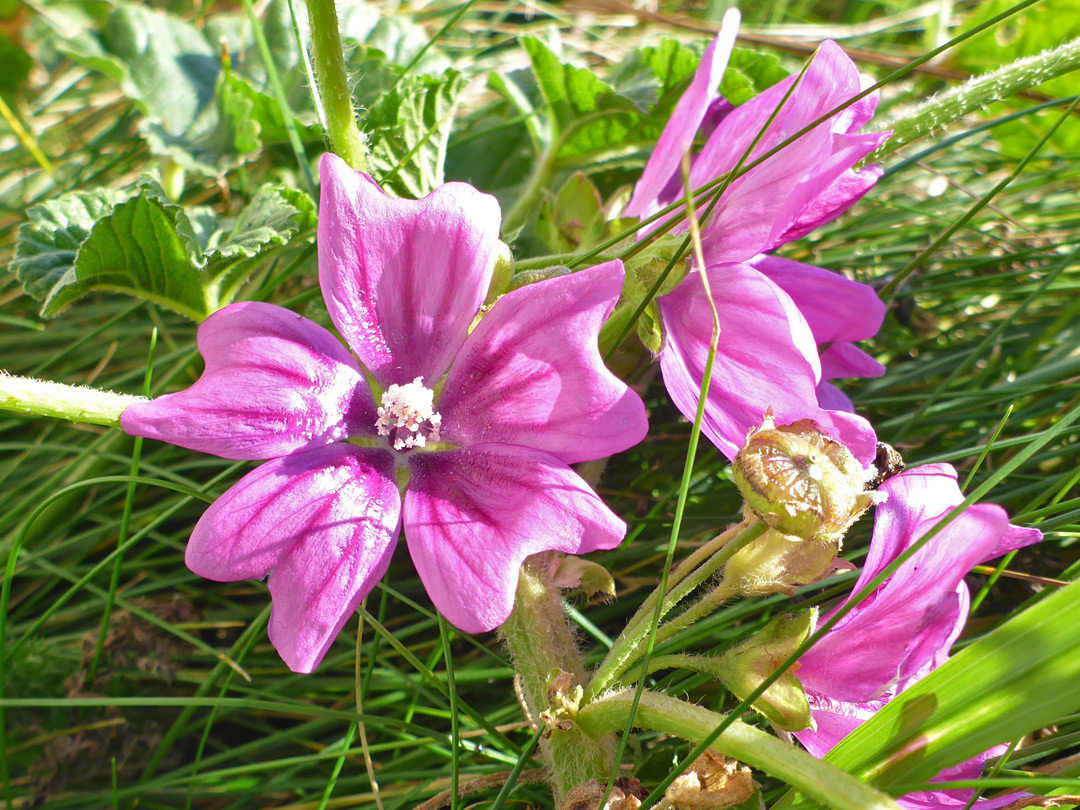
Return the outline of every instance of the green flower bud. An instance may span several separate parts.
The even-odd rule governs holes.
[[[822,434],[811,420],[801,420],[790,425],[777,427],[769,414],[761,428],[752,434],[734,461],[733,476],[749,510],[771,527],[785,534],[822,542],[841,542],[847,528],[873,504],[880,500],[877,493],[865,490],[867,473],[846,447]]]

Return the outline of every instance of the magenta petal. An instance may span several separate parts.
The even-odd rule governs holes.
[[[766,255],[755,258],[751,264],[790,295],[809,326],[817,344],[856,341],[871,338],[879,331],[884,318],[885,306],[871,286],[847,279],[839,273],[777,256]]]
[[[486,295],[497,254],[501,214],[496,199],[462,183],[446,183],[418,201],[388,197],[369,177],[350,168],[343,160],[327,152],[320,161],[322,187],[318,239],[320,284],[332,321],[367,368],[383,385],[407,383],[419,375],[428,387],[434,386],[449,367]]]
[[[812,755],[822,758],[846,736],[871,717],[880,705],[865,706],[829,701],[811,693],[807,694],[816,728],[798,731],[793,734]],[[884,701],[878,701],[882,706]]]
[[[857,111],[839,113],[732,182],[719,201],[703,231],[707,263],[743,261],[783,243],[788,233],[806,224],[803,216],[821,220],[844,203],[844,195],[853,191],[847,184],[833,190],[833,186],[862,158],[879,145],[884,134],[850,135],[849,128],[864,117],[869,107],[865,99],[856,104]],[[697,188],[733,169],[764,127],[765,133],[749,155],[752,163],[860,91],[860,78],[853,62],[832,42],[824,42],[795,89],[770,124],[769,120],[797,77],[780,82],[728,114],[712,134],[692,168],[691,184]]]
[[[210,507],[197,524],[187,547],[186,563],[195,574],[217,581],[232,581],[269,576],[269,587],[274,603],[269,625],[269,637],[290,670],[307,673],[317,667],[335,637],[388,567],[399,531],[401,502],[389,453],[342,444],[318,449],[267,462],[244,477]]]
[[[373,433],[376,416],[375,406],[363,374],[346,348],[323,327],[283,308],[264,303],[246,302],[229,305],[208,317],[198,328],[198,347],[205,360],[205,371],[198,381],[186,390],[129,406],[122,415],[122,428],[128,433],[231,459],[266,459],[335,442],[359,433]]]
[[[906,810],[966,810],[973,792],[971,789],[950,789],[910,793],[897,799],[897,803]],[[958,781],[974,780],[982,776],[987,760],[1000,756],[1008,750],[1008,745],[998,745],[971,759],[940,772],[931,782]],[[1016,792],[990,798],[982,797],[971,806],[980,810],[997,810],[1015,803],[1020,799],[1030,794]]]
[[[743,444],[748,432],[759,427],[770,408],[778,425],[805,419],[813,419],[824,432],[846,444],[860,461],[867,465],[875,454],[876,438],[868,422],[853,414],[825,410],[819,406],[816,388],[820,380],[820,367],[813,334],[792,300],[782,289],[753,267],[735,264],[708,268],[709,278],[720,319],[721,334],[702,430],[728,458],[733,458]],[[667,341],[660,357],[665,385],[675,404],[689,420],[695,417],[711,333],[711,314],[697,273],[691,273],[674,291],[658,299]]]
[[[623,279],[622,263],[616,260],[580,272],[529,285],[503,296],[472,332],[450,370],[439,404],[443,439],[461,445],[496,442],[544,450],[569,463],[606,457],[639,443],[648,430],[642,399],[606,368],[596,346],[600,328],[619,298]]]
[[[579,554],[618,546],[627,528],[574,471],[550,454],[526,448],[489,444],[440,453],[414,455],[408,460],[412,475],[405,500],[404,519],[406,539],[419,576],[436,607],[452,624],[469,633],[491,630],[503,624],[513,607],[520,566],[528,555],[550,550]]]
[[[624,216],[635,217],[648,217],[661,208],[658,201],[670,180],[678,175],[680,161],[693,143],[696,134],[713,102],[720,98],[719,86],[733,48],[740,19],[738,9],[730,8],[724,15],[721,30],[706,48],[691,83],[678,102],[656,145],[635,188],[632,199],[625,209]]]
[[[814,199],[787,231],[780,236],[776,243],[783,244],[799,239],[840,216],[856,203],[873,187],[883,174],[882,168],[877,164],[870,164],[859,170],[848,169]],[[888,138],[891,132],[880,133],[882,142]]]
[[[868,378],[881,377],[885,372],[885,366],[857,347],[849,343],[834,343],[820,355],[823,379]]]
[[[1008,536],[1015,541],[1035,541],[1038,533],[1027,529],[1022,538],[1000,506],[982,503],[969,508],[938,533],[868,598],[851,612],[802,658],[799,676],[807,690],[842,701],[865,702],[897,682],[910,680],[942,661],[966,619],[967,591],[962,578],[976,565],[996,553]],[[878,508],[869,553],[854,592],[859,590],[937,524],[952,508],[962,502],[955,471],[948,465],[927,465],[890,478],[880,487],[889,499]]]
[[[833,384],[826,382],[822,382],[816,388],[819,406],[827,410],[842,411],[850,413],[854,413],[855,409],[851,399]]]

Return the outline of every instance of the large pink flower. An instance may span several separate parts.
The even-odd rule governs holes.
[[[892,698],[947,660],[950,647],[962,632],[971,603],[964,577],[974,566],[1041,540],[1041,531],[1010,525],[1006,512],[999,505],[979,504],[969,508],[929,540],[867,599],[858,605],[801,658],[798,676],[806,691],[816,728],[794,733],[812,754],[821,757]],[[880,488],[889,498],[878,508],[868,556],[854,590],[857,592],[964,500],[953,468],[943,463],[915,468],[887,480]],[[964,807],[971,796],[971,790],[942,790],[911,794],[897,801],[911,810],[939,810]],[[977,779],[986,760],[1004,750],[996,748],[941,773],[937,780]],[[992,810],[1015,801],[1015,795],[976,803],[982,810]]]
[[[885,369],[851,343],[873,336],[880,327],[885,309],[871,288],[818,268],[764,254],[837,217],[864,195],[882,174],[876,165],[856,171],[853,166],[889,137],[887,132],[858,134],[875,110],[877,95],[869,95],[829,119],[729,184],[701,230],[704,260],[721,321],[720,341],[703,426],[704,433],[731,459],[770,407],[779,425],[807,418],[848,446],[863,464],[871,463],[877,442],[869,422],[853,414],[850,401],[825,380],[882,374]],[[740,16],[733,9],[725,15],[723,29],[706,50],[692,82],[674,112],[635,189],[626,213],[646,218],[683,197],[677,166],[700,128],[713,127],[705,145],[693,161],[689,182],[696,189],[734,169],[761,129],[765,130],[746,163],[752,162],[858,93],[866,86],[853,63],[834,42],[824,42],[801,79],[793,75],[735,109],[718,91]],[[658,300],[666,337],[660,360],[665,383],[677,407],[690,419],[695,415],[713,323],[697,267],[674,291]],[[798,84],[782,107],[784,96],[797,80]]]
[[[494,199],[463,183],[446,184],[419,201],[391,199],[369,178],[328,154],[321,161],[322,188],[318,243],[320,282],[331,319],[352,351],[315,322],[273,305],[251,302],[234,304],[212,315],[199,327],[198,344],[207,368],[192,388],[128,407],[121,421],[126,432],[233,459],[268,459],[219,498],[198,522],[187,548],[186,563],[198,574],[221,582],[268,576],[274,604],[268,633],[290,669],[307,673],[317,666],[347,619],[387,570],[402,523],[413,562],[434,604],[455,626],[472,633],[500,626],[512,608],[520,564],[526,556],[546,550],[580,553],[617,546],[626,526],[568,465],[621,452],[644,438],[647,424],[642,400],[604,367],[597,348],[598,330],[618,298],[624,273],[617,260],[508,293],[472,328],[490,282],[497,254],[500,211]],[[368,379],[382,391],[378,408]],[[398,485],[408,478],[404,501]]]

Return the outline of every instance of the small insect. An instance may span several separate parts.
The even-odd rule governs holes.
[[[874,465],[877,472],[866,484],[866,490],[877,489],[884,481],[904,471],[905,465],[900,453],[891,446],[883,442],[878,442]]]

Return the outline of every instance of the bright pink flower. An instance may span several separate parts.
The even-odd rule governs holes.
[[[866,599],[849,613],[801,659],[798,676],[806,691],[816,728],[794,734],[812,754],[821,757],[892,698],[947,660],[950,647],[962,632],[970,606],[970,595],[963,578],[974,566],[1041,540],[1041,531],[1010,525],[1005,510],[991,503],[973,505],[934,536]],[[943,463],[915,468],[887,480],[880,488],[889,497],[877,510],[874,531],[865,565],[855,586],[856,593],[963,501],[954,468]],[[911,794],[899,800],[902,806],[916,810],[964,807],[971,795],[971,790],[944,790]],[[941,773],[938,780],[977,778],[986,760],[1003,752],[999,747]],[[980,800],[976,806],[988,810],[1009,804],[1012,799]]]
[[[878,96],[870,95],[835,115],[728,185],[702,229],[703,253],[721,323],[721,335],[702,431],[731,459],[770,407],[778,425],[808,418],[849,447],[862,463],[872,462],[877,441],[869,422],[853,414],[850,400],[825,380],[856,376],[879,376],[885,369],[851,343],[873,336],[881,326],[885,308],[870,288],[821,269],[764,254],[837,217],[864,195],[882,174],[876,165],[856,171],[853,166],[888,138],[888,133],[857,134],[873,115]],[[734,9],[726,14],[721,32],[707,48],[693,80],[675,110],[636,187],[626,213],[646,218],[683,197],[678,166],[699,128],[714,127],[690,172],[691,187],[698,188],[733,169],[798,78],[790,77],[736,108],[726,103],[717,90],[735,38],[739,17]],[[672,292],[658,300],[666,338],[660,360],[665,383],[677,407],[690,419],[696,411],[712,327],[711,316],[697,269]],[[751,153],[749,164],[862,90],[865,85],[856,68],[835,43],[826,41]]]
[[[198,342],[207,369],[190,389],[128,407],[122,419],[126,432],[233,459],[271,459],[241,479],[209,508],[195,528],[185,558],[194,573],[223,582],[268,576],[274,604],[269,636],[290,669],[307,673],[316,667],[344,624],[388,568],[402,523],[413,562],[435,606],[466,633],[499,627],[512,609],[520,564],[526,556],[546,550],[581,553],[618,546],[626,526],[568,465],[620,452],[641,440],[648,429],[642,400],[604,367],[597,346],[598,330],[620,296],[623,274],[618,260],[516,290],[501,298],[472,330],[496,262],[500,216],[496,200],[463,183],[446,184],[419,201],[389,198],[372,180],[330,154],[321,161],[322,193],[318,240],[320,282],[331,319],[355,356],[324,328],[287,310],[255,301],[231,305],[212,315],[199,327]],[[364,372],[383,390],[378,408]],[[408,471],[404,502],[397,481]]]

